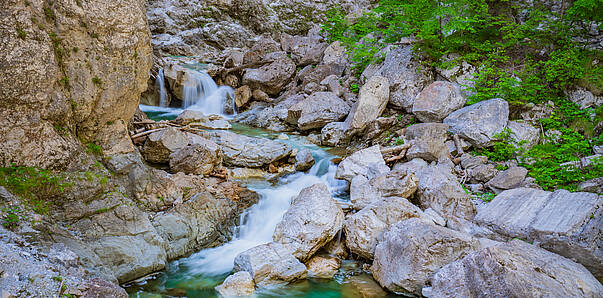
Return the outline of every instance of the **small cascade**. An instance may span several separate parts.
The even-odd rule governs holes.
[[[166,107],[168,106],[167,99],[167,91],[165,87],[165,81],[164,72],[163,68],[161,68],[158,73],[157,79],[156,80],[156,84],[159,85],[160,95],[159,107]]]
[[[227,86],[220,86],[219,88],[212,78],[206,72],[188,71],[184,85],[183,92],[183,108],[200,111],[207,115],[211,114],[224,115],[234,113],[227,113],[225,107],[228,101],[233,104],[232,112],[237,113],[234,109],[234,90]]]

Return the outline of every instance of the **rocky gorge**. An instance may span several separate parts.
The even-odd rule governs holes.
[[[464,61],[451,68],[426,64],[427,59],[416,52],[422,41],[411,35],[383,45],[363,70],[345,41],[335,40],[326,26],[333,8],[353,22],[383,4],[381,0],[301,1],[43,0],[9,0],[0,4],[0,99],[0,221],[0,297],[299,297],[384,297],[398,295],[416,297],[603,297],[603,203],[601,170],[601,90],[585,83],[568,88],[564,100],[583,113],[593,112],[585,121],[594,125],[579,154],[570,155],[556,174],[583,173],[569,184],[546,184],[557,177],[537,167],[543,158],[538,149],[564,145],[566,128],[588,134],[573,124],[552,129],[541,119],[557,119],[561,110],[559,101],[518,105],[516,101],[496,95],[474,103],[476,78],[483,69]],[[599,29],[592,29],[588,41],[602,37]]]

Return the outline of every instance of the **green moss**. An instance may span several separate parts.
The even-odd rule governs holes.
[[[24,40],[27,36],[27,33],[21,28],[17,27],[16,32],[17,30],[17,34],[19,38]]]
[[[92,81],[95,85],[100,86],[103,84],[102,80],[96,76],[93,79],[92,77]]]
[[[87,147],[86,151],[89,153],[97,155],[102,155],[102,149],[99,145],[92,143],[88,143],[86,147]]]

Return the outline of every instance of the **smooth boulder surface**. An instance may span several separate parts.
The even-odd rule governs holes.
[[[309,169],[315,164],[315,160],[310,151],[310,150],[306,149],[302,149],[297,153],[295,157],[296,161],[294,166],[297,171],[305,171]]]
[[[468,220],[472,220],[476,212],[475,207],[471,201],[470,197],[463,189],[456,176],[452,173],[450,168],[444,165],[431,165],[420,170],[417,174],[418,181],[417,197],[423,209],[431,208],[443,217],[450,218],[456,217]]]
[[[321,131],[321,144],[324,146],[336,146],[342,143],[346,136],[346,126],[344,122],[331,122],[324,126]]]
[[[289,108],[288,113],[287,120],[290,124],[298,126],[300,130],[306,130],[320,128],[324,127],[327,123],[338,121],[344,118],[349,113],[350,109],[347,103],[333,93],[331,92],[315,92],[307,98]]]
[[[431,281],[432,286],[430,297],[593,297],[603,297],[603,287],[599,281],[581,265],[571,260],[547,251],[519,240],[514,240],[510,242],[488,247],[472,253],[459,260],[444,267],[434,275]]]
[[[331,279],[336,274],[341,266],[341,261],[339,258],[331,256],[320,256],[318,255],[313,257],[305,264],[308,269],[308,276],[316,278]]]
[[[281,91],[290,81],[295,74],[296,66],[292,60],[285,56],[278,58],[271,63],[256,69],[248,69],[243,76],[242,81],[243,85],[247,85],[254,89],[259,89],[270,95],[278,95]]]
[[[246,167],[260,167],[268,164],[290,155],[292,151],[292,147],[284,143],[263,138],[250,137],[226,131],[215,131],[209,133],[210,139],[222,147],[224,158],[224,163],[229,166]]]
[[[365,176],[367,179],[371,179],[379,175],[387,173],[391,170],[389,168],[385,163],[379,145],[376,145],[356,152],[344,159],[338,166],[335,176],[335,178],[350,181],[356,176],[359,175]]]
[[[420,158],[426,161],[436,161],[447,158],[449,150],[446,144],[448,125],[439,123],[420,123],[409,126],[406,130],[405,138],[412,146],[406,151],[406,157],[410,160],[416,158]]]
[[[491,145],[496,135],[502,132],[507,126],[509,113],[509,104],[504,100],[499,98],[495,98],[468,106],[452,113],[444,119],[444,123],[450,125],[450,131],[455,134],[458,134],[469,141],[473,145],[479,148],[486,147]]]
[[[422,122],[440,122],[451,113],[461,108],[465,105],[466,99],[462,93],[459,85],[445,81],[436,81],[431,84],[421,91],[416,98],[412,107],[412,113]]]
[[[386,197],[396,197],[409,198],[417,189],[418,180],[414,174],[415,173],[404,171],[391,171],[388,174],[376,177],[370,180],[363,176],[359,175],[353,178],[350,184],[350,201],[352,202],[354,209],[359,210],[374,202]]]
[[[522,167],[513,167],[500,172],[485,185],[495,192],[495,193],[499,193],[503,190],[513,189],[519,187],[524,181],[528,172],[528,170]]]
[[[380,76],[372,76],[361,88],[359,94],[358,100],[346,122],[349,128],[355,130],[361,130],[365,128],[367,124],[381,116],[389,100],[389,81],[387,78]]]
[[[513,121],[508,121],[507,127],[510,131],[510,136],[515,146],[520,147],[527,149],[531,148],[539,143],[540,139],[540,130],[530,124],[525,122]]]
[[[404,198],[392,197],[382,199],[367,206],[360,211],[348,217],[344,223],[344,230],[346,237],[346,245],[352,253],[369,260],[373,258],[377,240],[385,230],[387,230],[390,226],[406,219],[423,217],[423,212]]]
[[[385,288],[397,294],[404,295],[412,294],[420,295],[422,288],[427,285],[430,277],[442,267],[450,262],[458,260],[470,252],[479,248],[479,242],[469,235],[438,226],[418,218],[413,218],[398,223],[389,228],[380,238],[375,250],[374,262],[371,268],[374,278]]]
[[[185,133],[175,128],[169,127],[160,131],[150,134],[145,142],[142,152],[145,159],[150,162],[155,163],[167,163],[171,154],[185,147],[189,144],[189,139]]]
[[[550,192],[528,188],[518,188],[502,192],[484,208],[480,209],[475,218],[477,224],[493,231],[503,240],[515,238],[527,239],[529,241],[537,241],[541,247],[569,258],[574,259],[590,270],[599,280],[603,279],[603,249],[601,245],[601,227],[603,227],[603,196],[588,192],[571,193],[565,190]]]
[[[251,274],[257,287],[268,287],[284,285],[307,277],[307,270],[305,266],[295,258],[285,246],[279,243],[271,242],[271,243],[260,245],[243,252],[236,257],[234,261],[234,272],[245,271]]]
[[[273,240],[282,244],[289,248],[295,257],[303,262],[307,260],[319,249],[334,238],[341,229],[344,217],[344,213],[337,203],[331,196],[329,190],[325,184],[320,183],[303,189],[297,197],[293,199],[291,206],[284,215],[282,220],[277,226],[273,235]]]
[[[252,295],[255,291],[255,284],[252,277],[248,272],[244,271],[239,271],[227,277],[225,281],[220,285],[215,288],[220,295],[224,297],[233,297],[248,296]]]
[[[217,144],[209,140],[203,138],[199,138],[197,143],[185,147],[171,154],[169,158],[170,169],[175,172],[183,172],[187,174],[202,175],[207,175],[213,172],[213,170],[221,165],[223,157],[221,149]]]

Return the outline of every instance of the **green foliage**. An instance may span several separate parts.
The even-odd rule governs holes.
[[[20,223],[21,221],[26,219],[27,217],[23,214],[23,210],[18,206],[13,206],[9,207],[3,208],[1,210],[4,215],[2,220],[2,224],[4,228],[11,229],[16,228]]]
[[[97,39],[99,36],[97,33],[93,32],[89,34],[91,35],[90,36],[93,38]]]
[[[357,94],[359,91],[359,85],[357,84],[351,84],[350,87],[350,91]]]
[[[485,192],[487,193],[482,193],[476,194],[476,197],[484,202],[488,203],[492,201],[496,196],[496,194],[489,192]]]
[[[88,142],[86,151],[89,153],[91,153],[97,155],[101,155],[102,153],[102,148],[98,145],[93,143],[89,143]]]
[[[19,38],[24,40],[25,39],[27,35],[25,31],[21,28],[18,27],[16,28],[17,34]]]
[[[45,16],[48,21],[53,21],[53,23],[56,19],[56,16],[54,12],[51,8],[46,6],[45,8],[44,6],[44,12]]]
[[[51,200],[61,195],[72,184],[68,182],[65,176],[51,171],[33,167],[15,166],[10,167],[0,168],[0,185],[6,187],[14,193],[26,199],[30,205],[33,211],[39,214],[47,214]]]
[[[92,77],[92,81],[95,85],[100,86],[101,86],[103,82],[102,81],[101,79],[96,76],[93,79]]]
[[[69,83],[70,81],[68,76],[64,76],[60,79],[61,85],[62,83],[65,87],[69,87]]]
[[[496,161],[503,161],[511,159],[522,152],[523,148],[519,144],[515,145],[511,137],[511,131],[508,129],[504,129],[503,131],[493,136],[497,140],[491,148],[483,149],[476,149],[475,152],[478,155],[487,156],[489,160]]]

